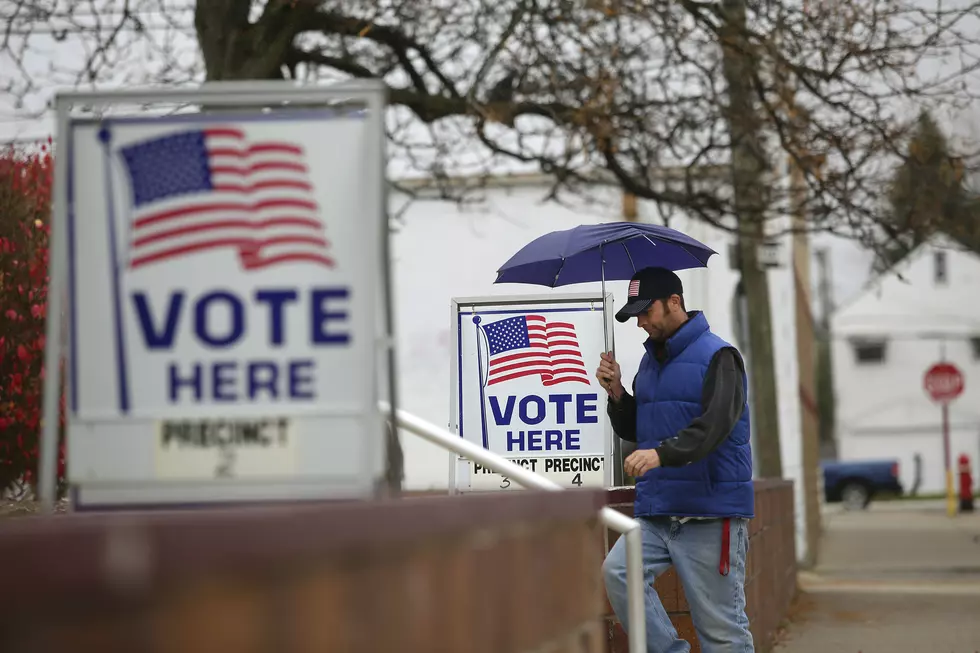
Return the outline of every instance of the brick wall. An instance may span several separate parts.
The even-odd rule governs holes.
[[[606,500],[603,491],[576,491],[563,493],[523,492],[308,506],[177,513],[68,515],[7,520],[0,523],[0,645],[3,653],[56,652],[252,653],[396,651],[400,653],[498,653],[553,650],[571,653],[599,653],[607,648],[601,575],[602,529],[596,514]]]
[[[760,480],[755,483],[756,517],[750,521],[750,539],[747,563],[746,588],[747,612],[757,651],[768,650],[796,592],[796,554],[795,547],[793,487],[792,482],[783,480]],[[654,585],[671,619],[681,636],[692,644],[692,653],[700,651],[688,603],[673,567],[658,578]],[[606,602],[608,653],[628,653],[628,647],[626,635]],[[626,514],[633,515],[633,488],[622,488],[608,491],[608,505]],[[609,547],[615,542],[618,534],[611,531],[607,534]]]

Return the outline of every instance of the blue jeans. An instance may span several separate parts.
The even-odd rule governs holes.
[[[745,609],[745,565],[748,546],[748,520],[743,518],[730,519],[729,573],[723,576],[719,570],[723,533],[723,520],[690,520],[684,523],[665,517],[640,517],[642,531],[647,645],[647,653],[688,653],[690,645],[678,636],[653,586],[655,578],[674,566],[690,607],[691,616],[703,653],[753,653],[754,646]],[[605,586],[612,608],[624,628],[628,631],[626,577],[626,537],[619,537],[603,563]]]

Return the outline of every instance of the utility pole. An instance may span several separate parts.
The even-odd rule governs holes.
[[[748,325],[751,356],[750,392],[754,399],[753,429],[758,447],[758,473],[759,477],[782,478],[782,470],[769,287],[766,270],[759,265],[758,251],[765,238],[765,220],[768,203],[765,175],[768,163],[761,136],[761,120],[755,105],[752,72],[758,66],[746,37],[746,12],[743,0],[722,0],[721,10],[724,23],[719,31],[721,40],[723,71],[728,88],[728,103],[724,110],[731,140],[731,167],[736,210],[739,228],[737,248],[741,275],[750,320]]]

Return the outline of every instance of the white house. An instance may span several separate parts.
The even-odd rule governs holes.
[[[957,366],[965,378],[964,392],[949,408],[951,457],[966,453],[972,461],[975,476],[980,455],[980,264],[980,258],[946,237],[937,237],[919,247],[891,270],[872,280],[863,291],[835,312],[831,320],[834,391],[836,402],[836,437],[840,460],[895,458],[899,460],[901,481],[910,490],[915,480],[915,455],[921,456],[922,467],[920,493],[940,492],[945,490],[941,408],[932,402],[923,386],[924,374],[932,364],[944,360]]]
[[[404,409],[435,424],[445,425],[449,422],[451,334],[449,308],[452,297],[599,291],[599,283],[552,289],[514,284],[493,285],[496,269],[527,242],[548,232],[589,224],[623,219],[623,198],[617,189],[600,190],[597,201],[568,206],[545,200],[547,179],[534,175],[499,181],[486,189],[482,201],[466,205],[433,199],[416,199],[408,205],[393,241],[394,283],[396,296],[399,402]],[[795,285],[790,257],[792,250],[788,239],[782,250],[784,265],[769,271],[778,391],[781,449],[784,477],[796,481],[798,550],[802,559],[806,552],[800,401],[796,338]],[[704,310],[714,332],[740,346],[734,318],[733,297],[739,274],[730,268],[729,249],[733,236],[699,222],[690,223],[679,219],[669,225],[703,241],[717,251],[706,268],[680,271],[688,308]],[[406,458],[406,488],[416,490],[448,488],[449,455],[404,431],[401,436]],[[632,323],[615,325],[616,350],[627,380],[632,380],[641,357],[644,334]],[[662,222],[653,206],[639,203],[638,221]],[[626,292],[626,281],[607,282],[618,307]],[[405,197],[392,196],[393,210],[403,205]]]

